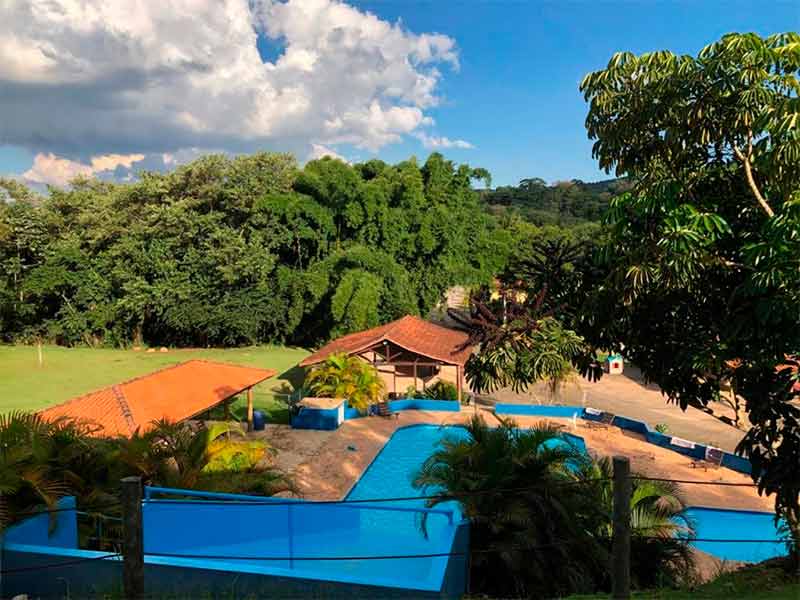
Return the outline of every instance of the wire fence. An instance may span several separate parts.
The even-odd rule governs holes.
[[[154,492],[161,496],[170,494],[174,499],[156,498],[146,498],[143,503],[179,502],[181,506],[199,505],[220,506],[256,506],[269,507],[290,506],[294,507],[317,506],[361,505],[417,501],[424,501],[428,504],[447,501],[455,501],[487,495],[493,496],[525,493],[544,489],[542,484],[529,486],[475,490],[454,494],[434,494],[355,499],[305,501],[300,499],[274,500],[271,496],[256,500],[221,499],[211,500],[193,500],[181,498],[180,489],[172,493]],[[419,560],[449,557],[468,557],[473,555],[499,553],[530,552],[551,548],[568,546],[571,542],[567,540],[558,540],[551,543],[487,548],[475,548],[463,551],[422,553],[392,554],[317,555],[309,556],[207,554],[150,552],[144,553],[145,557],[232,561],[275,561],[308,562]],[[700,543],[733,544],[787,544],[789,539],[733,538],[704,537],[688,535],[680,535],[673,537],[635,535],[631,536],[638,540],[661,541],[669,540],[690,544]],[[103,514],[97,511],[120,507],[119,501],[85,506],[35,509],[14,513],[19,517],[30,517],[53,513],[74,512],[78,515],[119,523],[122,518]],[[100,560],[122,560],[123,553],[116,551],[94,556],[0,570],[0,575],[52,570]],[[755,483],[721,481],[687,480],[630,475],[629,480],[636,481],[668,482],[685,485],[757,488]],[[547,483],[556,487],[607,483],[614,481],[614,477],[596,477]],[[109,539],[115,550],[122,547],[123,539]],[[611,541],[610,537],[594,536],[600,540]]]

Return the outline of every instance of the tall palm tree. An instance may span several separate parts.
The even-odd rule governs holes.
[[[472,570],[472,590],[503,597],[512,596],[552,597],[578,591],[591,591],[597,573],[603,568],[605,552],[576,516],[591,509],[582,491],[575,485],[576,473],[587,459],[582,451],[563,440],[555,429],[543,423],[529,430],[519,430],[512,421],[505,421],[498,427],[489,427],[480,416],[475,416],[468,425],[466,437],[446,437],[438,449],[423,465],[414,480],[414,485],[428,494],[441,492],[459,501],[464,515],[471,523]],[[435,498],[427,502],[430,507],[438,504],[443,499]]]
[[[632,477],[631,516],[631,571],[634,582],[638,587],[650,587],[676,583],[693,568],[693,554],[684,539],[695,534],[696,525],[687,512],[688,504],[680,486],[672,482],[640,479],[634,473]],[[595,534],[602,539],[610,540],[612,535],[613,493],[613,469],[611,461],[607,456],[594,461],[583,463],[579,475],[592,489],[591,494],[597,499],[600,519],[594,527]]]
[[[365,412],[371,404],[377,403],[383,398],[385,391],[385,384],[373,366],[357,357],[349,356],[343,353],[333,353],[323,363],[309,372],[306,378],[305,385],[315,394],[322,397],[344,398],[352,408]]]

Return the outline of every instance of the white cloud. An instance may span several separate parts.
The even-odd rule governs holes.
[[[143,154],[121,155],[116,154],[95,156],[91,158],[90,164],[85,164],[56,156],[51,153],[39,153],[34,158],[34,162],[30,169],[22,174],[23,181],[35,184],[49,184],[59,186],[65,186],[74,178],[80,176],[88,177],[115,170],[119,167],[129,170],[133,164],[141,161],[145,158]]]
[[[312,144],[310,153],[308,154],[307,161],[318,159],[327,156],[346,162],[350,162],[343,156],[339,154],[330,148],[321,144]]]
[[[168,157],[190,147],[219,148],[235,152],[267,147],[305,153],[315,144],[331,148],[344,143],[374,152],[432,122],[426,111],[441,101],[436,92],[444,67],[458,69],[457,49],[453,38],[433,33],[416,34],[337,0],[143,0],[131,3],[100,0],[5,0],[0,3],[0,107],[0,139],[7,144],[26,147],[42,156],[29,173],[43,179],[45,164],[62,178],[71,172],[84,173],[92,156],[158,154],[168,164]],[[274,62],[262,62],[255,45],[260,32],[282,48]],[[430,138],[441,147],[461,147],[467,142]]]
[[[423,131],[418,131],[411,134],[415,137],[420,140],[424,147],[430,149],[449,149],[453,148],[462,149],[473,149],[474,145],[467,141],[459,139],[452,140],[446,137],[433,136],[429,135]]]

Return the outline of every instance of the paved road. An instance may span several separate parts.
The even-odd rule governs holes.
[[[661,423],[668,425],[667,433],[705,444],[710,444],[732,452],[746,432],[728,425],[702,411],[690,407],[684,412],[676,404],[668,404],[657,386],[644,384],[637,368],[626,366],[625,373],[621,375],[605,375],[597,384],[581,380],[567,386],[557,403],[589,406],[647,422],[652,426]],[[532,387],[527,393],[517,394],[510,390],[501,390],[493,394],[499,402],[526,403],[551,403],[543,400],[548,396],[543,385]],[[713,407],[716,413],[727,414],[724,406],[717,404]]]

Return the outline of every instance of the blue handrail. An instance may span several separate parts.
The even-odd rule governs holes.
[[[396,512],[410,512],[446,515],[449,525],[454,523],[454,511],[450,509],[441,509],[422,507],[406,507],[364,503],[356,503],[344,501],[305,501],[300,499],[251,496],[235,494],[194,490],[187,490],[152,486],[146,486],[144,491],[145,501],[155,503],[179,503],[185,501],[178,499],[153,499],[151,494],[170,494],[191,497],[228,500],[232,505],[237,502],[256,503],[262,503],[267,506],[271,504],[288,502],[295,503],[299,506],[323,506],[327,505],[355,509],[361,509],[366,508],[374,510],[380,510]]]
[[[293,501],[302,502],[301,499],[255,496],[198,490],[185,489],[154,486],[144,486],[144,496],[145,500],[151,500],[152,494],[166,494],[213,499],[213,498],[252,503],[253,502],[263,502],[266,504],[279,501],[282,502]]]

